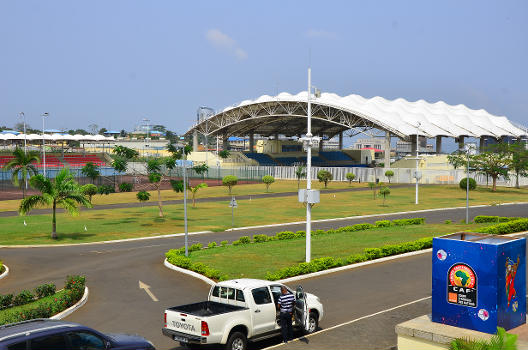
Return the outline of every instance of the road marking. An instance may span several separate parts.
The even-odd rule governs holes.
[[[154,302],[158,302],[159,301],[150,290],[151,287],[148,285],[139,280],[139,287],[140,289],[144,289],[145,291],[150,297]]]
[[[372,314],[360,317],[356,319],[339,324],[313,333],[300,338],[297,338],[292,341],[300,341],[300,339],[307,338],[344,326],[358,322],[365,319],[369,318],[388,312],[420,302],[431,299],[431,296],[429,296],[403,304],[384,310],[376,312]],[[261,350],[272,349],[284,345],[283,343],[268,347]]]

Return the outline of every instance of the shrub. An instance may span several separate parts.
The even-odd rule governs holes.
[[[218,270],[211,268],[204,264],[199,262],[193,263],[190,258],[181,255],[174,252],[176,250],[171,250],[165,254],[168,262],[176,266],[196,272],[205,275],[206,277],[220,281],[227,279],[227,276],[221,274]]]
[[[55,294],[56,290],[56,288],[55,284],[50,283],[48,284],[43,284],[36,287],[34,291],[38,299],[40,299],[47,296]]]
[[[86,196],[87,196],[90,202],[91,202],[92,197],[98,193],[98,189],[96,185],[92,184],[86,184],[81,187],[81,193]]]
[[[136,199],[137,197],[138,201],[143,202],[148,201],[150,198],[150,193],[146,191],[140,191],[136,194]]]
[[[251,243],[251,240],[249,236],[243,236],[239,238],[239,240],[241,244],[247,244]]]
[[[228,243],[228,241],[226,240],[224,240],[220,242],[221,246],[226,246]]]
[[[34,300],[34,296],[33,295],[30,291],[26,290],[24,290],[15,296],[13,300],[13,304],[14,306],[18,306],[26,304],[33,301]]]
[[[286,240],[296,238],[295,235],[295,233],[291,231],[283,231],[278,233],[277,232],[276,236],[278,240]]]
[[[469,178],[469,190],[474,190],[477,188],[477,184],[475,180],[473,178]],[[459,187],[464,190],[468,189],[467,188],[467,178],[468,177],[464,178],[459,182]]]
[[[345,176],[349,183],[350,186],[352,182],[355,178],[356,177],[354,173],[346,173],[346,175]]]
[[[204,247],[203,246],[201,243],[198,243],[194,244],[189,247],[188,248],[188,252],[191,252],[200,250]]]
[[[394,171],[390,170],[388,170],[385,173],[385,175],[388,179],[390,185],[391,178],[394,176]]]
[[[114,187],[109,185],[102,185],[98,187],[98,193],[102,195],[107,195],[111,193],[114,193],[115,191]]]
[[[425,218],[414,218],[410,219],[397,219],[392,221],[394,225],[398,226],[413,225],[417,225],[424,224],[425,222]]]
[[[12,295],[14,294],[8,294],[4,295],[0,295],[0,309],[6,308],[12,305],[14,296]]]
[[[486,227],[481,229],[480,232],[485,233],[497,235],[507,234],[512,233],[524,231],[528,231],[528,219],[519,219],[517,220],[511,221],[491,226]]]
[[[269,175],[266,175],[262,177],[263,184],[264,183],[266,186],[266,191],[268,191],[271,184],[275,182],[275,178],[273,176]]]
[[[223,186],[227,186],[228,188],[229,193],[231,196],[232,191],[232,187],[233,187],[238,183],[238,179],[236,176],[232,175],[228,175],[224,177],[223,176],[222,182]]]
[[[266,242],[270,239],[269,238],[267,235],[263,234],[258,234],[253,236],[253,239],[255,243],[261,243]]]
[[[212,248],[213,248],[217,247],[217,243],[213,241],[214,242],[209,242],[207,246],[207,247],[211,249]]]
[[[295,238],[305,237],[306,236],[306,232],[302,230],[298,230],[300,231],[296,231],[295,234]]]
[[[450,220],[445,220],[444,224],[445,223],[446,224],[450,224],[453,222]]]
[[[391,221],[389,220],[382,220],[380,221],[376,221],[375,224],[376,227],[390,227],[391,225]]]
[[[323,182],[325,186],[326,189],[327,187],[328,182],[333,179],[333,174],[326,170],[319,170],[317,174],[317,179],[318,177],[319,182]]]
[[[119,187],[120,192],[131,192],[133,188],[133,185],[130,183],[124,182],[120,184]]]
[[[239,241],[241,240],[236,240],[232,242],[233,247],[234,246],[237,246],[243,244]]]
[[[503,222],[507,222],[522,219],[524,218],[516,217],[509,217],[489,216],[479,215],[474,218],[474,222],[477,223],[486,223],[497,222],[495,223]]]

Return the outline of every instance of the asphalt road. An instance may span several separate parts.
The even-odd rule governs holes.
[[[89,301],[86,305],[67,318],[105,332],[137,333],[154,342],[158,349],[174,349],[179,345],[161,334],[163,310],[170,306],[199,301],[205,299],[209,288],[205,283],[165,268],[162,264],[166,250],[183,246],[183,237],[175,237],[106,244],[94,244],[60,247],[26,248],[2,248],[0,255],[11,271],[8,277],[0,281],[0,293],[18,292],[26,288],[30,289],[41,283],[52,282],[61,287],[67,274],[86,274],[90,293]],[[431,259],[429,253],[327,275],[301,281],[306,290],[319,296],[324,304],[326,316],[320,326],[324,329],[347,321],[430,295]],[[190,239],[193,243],[236,239],[242,235],[304,229],[304,224],[277,227],[193,235]],[[427,222],[459,221],[465,217],[465,209],[448,209],[450,210],[424,212],[414,215],[409,214],[384,216],[386,220],[404,217],[425,217]],[[476,208],[471,210],[471,215],[527,216],[528,204]],[[369,338],[369,348],[382,349],[397,342],[393,326],[387,326],[387,322],[379,322],[389,328],[378,332],[376,337]],[[379,218],[353,219],[315,223],[313,229],[323,229],[379,220]],[[402,319],[416,317],[415,308],[399,310],[398,317]],[[153,301],[147,293],[139,288],[139,280],[150,286],[150,290],[159,301]],[[278,343],[274,340],[251,345],[254,350]],[[340,348],[351,346],[356,339],[352,338],[341,344]],[[370,331],[368,326],[363,326],[363,339]],[[360,324],[354,330],[361,333]]]

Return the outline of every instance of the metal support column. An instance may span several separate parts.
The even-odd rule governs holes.
[[[254,152],[254,135],[252,132],[249,136],[249,152]]]
[[[390,168],[390,158],[391,140],[391,136],[389,131],[386,131],[385,135],[384,152],[384,167],[386,168]]]
[[[343,150],[343,132],[340,132],[339,135],[339,150]]]
[[[442,150],[442,136],[436,136],[436,150],[435,150],[437,155],[441,154]]]
[[[196,130],[194,130],[193,135],[193,152],[198,152],[198,131]]]

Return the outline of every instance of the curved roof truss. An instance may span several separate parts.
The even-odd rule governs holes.
[[[493,116],[484,110],[473,110],[463,105],[451,106],[443,102],[429,103],[422,100],[411,102],[401,99],[391,101],[378,97],[367,99],[357,95],[343,97],[325,92],[320,98],[312,97],[312,133],[331,137],[343,131],[351,129],[376,129],[386,131],[401,138],[407,138],[411,135],[456,137],[463,136],[477,137],[488,136],[499,138],[503,136],[522,136],[527,134],[526,130],[513,125],[506,117]],[[197,131],[208,136],[241,136],[251,134],[267,136],[277,134],[292,136],[306,134],[307,92],[302,92],[296,95],[282,93],[275,97],[264,95],[255,100],[246,100],[235,106],[229,107],[207,118],[203,119],[188,130],[187,134]]]

